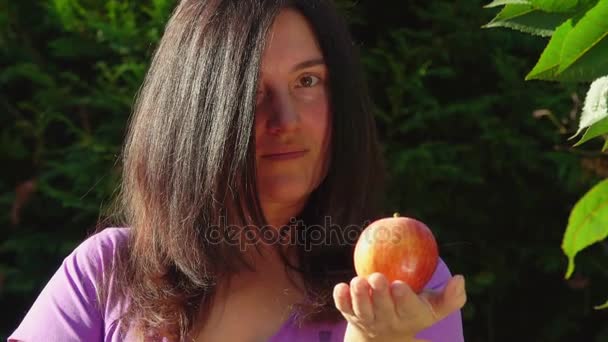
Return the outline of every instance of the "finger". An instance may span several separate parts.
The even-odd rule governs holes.
[[[356,277],[351,280],[350,288],[351,292],[352,304],[353,310],[358,319],[362,322],[367,323],[374,321],[374,315],[370,295],[370,288],[368,283],[366,279],[362,277]]]
[[[412,317],[420,314],[420,308],[418,304],[420,301],[417,297],[416,293],[404,282],[400,280],[395,280],[391,285],[391,293],[394,301],[395,309],[396,314],[399,318],[411,320]]]
[[[456,275],[450,279],[444,288],[442,292],[423,292],[420,297],[427,302],[436,316],[437,320],[440,320],[457,310],[462,308],[466,302],[467,296],[466,298],[465,281],[463,275]]]
[[[395,315],[395,310],[393,301],[390,295],[388,281],[386,277],[380,273],[373,273],[368,278],[368,282],[372,290],[372,307],[374,311],[376,320],[387,319]]]
[[[348,316],[354,316],[354,312],[352,306],[349,285],[345,283],[340,283],[334,287],[333,296],[336,307],[343,315]]]

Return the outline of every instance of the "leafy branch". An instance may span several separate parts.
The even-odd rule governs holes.
[[[590,140],[601,137],[605,140],[600,154],[608,149],[608,0],[496,0],[484,7],[489,8],[503,6],[501,10],[484,28],[504,27],[543,37],[549,37],[549,41],[536,64],[525,77],[526,80],[541,80],[568,83],[580,82],[591,83],[580,115],[578,129],[568,140],[572,140],[583,133],[582,137],[571,148],[577,147]],[[575,256],[584,249],[608,238],[608,178],[597,184],[578,200],[571,212],[561,246],[563,251],[568,258],[568,263],[565,278],[571,278],[575,268]],[[602,305],[595,306],[596,309],[608,308],[608,301]]]

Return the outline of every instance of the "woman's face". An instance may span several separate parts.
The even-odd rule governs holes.
[[[323,60],[323,56],[313,31],[304,17],[294,10],[284,8],[276,18],[269,34],[261,65],[258,88],[255,126],[257,181],[262,204],[289,205],[297,205],[303,203],[307,197],[319,184],[325,175],[328,162],[326,159],[330,137],[330,123],[328,83],[328,71]]]

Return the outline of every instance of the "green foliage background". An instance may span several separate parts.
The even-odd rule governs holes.
[[[480,28],[496,14],[482,8],[486,2],[467,0],[402,1],[340,0],[339,4],[349,16],[356,39],[363,51],[368,80],[373,93],[381,137],[392,175],[389,208],[425,221],[436,232],[442,256],[454,272],[466,275],[469,299],[464,311],[466,341],[608,341],[607,311],[593,311],[591,307],[604,301],[608,281],[607,244],[598,244],[581,254],[573,280],[562,279],[567,260],[559,248],[570,209],[585,191],[608,174],[606,156],[589,150],[570,151],[566,138],[576,128],[572,95],[584,96],[584,90],[543,82],[525,82],[522,77],[534,64],[546,41],[539,38]],[[132,1],[120,0],[0,0],[0,283],[0,337],[5,340],[64,257],[92,231],[115,188],[119,174],[116,160],[136,91],[140,85],[151,54],[174,3],[170,0]],[[548,109],[554,114],[555,122],[531,115],[535,109]]]

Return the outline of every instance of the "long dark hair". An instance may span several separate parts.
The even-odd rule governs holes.
[[[123,316],[141,330],[160,334],[181,341],[200,319],[199,313],[208,311],[219,280],[249,266],[237,245],[210,242],[209,229],[225,230],[229,227],[251,225],[261,227],[266,225],[256,192],[254,121],[258,73],[267,33],[279,10],[286,7],[298,9],[309,21],[318,39],[329,71],[330,103],[332,114],[332,137],[328,173],[317,189],[313,192],[299,218],[303,224],[298,232],[306,239],[312,226],[321,227],[330,217],[333,231],[344,237],[345,229],[359,231],[370,221],[382,216],[380,210],[383,197],[384,169],[369,100],[356,49],[344,20],[329,0],[182,0],[178,4],[167,25],[138,96],[123,152],[123,175],[114,217],[121,217],[120,223],[130,227],[128,243],[121,250],[114,263],[114,286],[130,302]],[[349,239],[334,244],[322,243],[306,249],[303,244],[296,245],[299,266],[287,265],[300,272],[309,302],[301,308],[307,320],[336,320],[340,318],[331,298],[332,287],[339,281],[348,281],[354,274],[352,263],[352,233]],[[101,292],[99,302],[104,303],[106,293]]]

